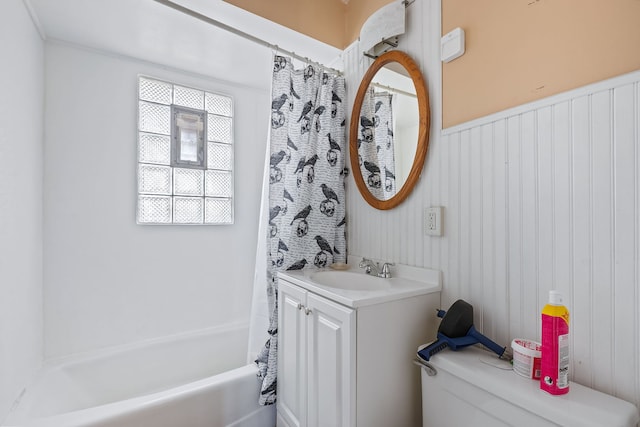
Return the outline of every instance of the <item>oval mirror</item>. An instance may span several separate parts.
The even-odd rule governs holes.
[[[427,152],[430,126],[430,112],[427,88],[419,68],[410,56],[401,51],[390,51],[379,56],[365,73],[356,95],[350,123],[350,162],[356,184],[363,198],[374,208],[385,210],[397,206],[409,195],[421,174]]]

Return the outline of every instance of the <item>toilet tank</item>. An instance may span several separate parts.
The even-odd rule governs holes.
[[[538,381],[519,376],[510,370],[510,365],[498,359],[494,354],[475,347],[470,347],[456,352],[446,349],[431,357],[429,363],[437,373],[431,377],[425,368],[421,369],[422,391],[423,427],[444,427],[475,426],[484,427],[511,426],[526,427],[551,426],[582,427],[635,427],[640,419],[637,408],[628,402],[572,382],[568,394],[561,396],[553,396],[539,389]]]

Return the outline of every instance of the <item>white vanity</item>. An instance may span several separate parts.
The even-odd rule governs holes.
[[[329,269],[279,273],[278,369],[277,396],[278,426],[297,427],[311,426],[316,427],[360,426],[364,427],[415,426],[421,423],[421,397],[419,368],[412,364],[418,345],[434,340],[437,328],[436,311],[440,304],[441,281],[439,271],[415,268],[399,265],[393,269],[393,278],[387,279],[365,275],[353,259],[350,270],[338,271]]]

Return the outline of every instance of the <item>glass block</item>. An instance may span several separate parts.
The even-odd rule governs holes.
[[[204,110],[204,92],[199,90],[178,86],[174,86],[174,104],[195,109]]]
[[[208,114],[208,138],[210,141],[214,141],[226,143],[232,143],[232,118],[224,117]]]
[[[205,198],[205,218],[204,222],[207,224],[233,224],[233,203],[232,199],[223,199]]]
[[[139,99],[168,105],[172,103],[172,84],[155,80],[153,80],[141,77],[139,80]]]
[[[191,197],[174,197],[174,206],[173,213],[174,223],[191,224],[199,224],[203,223],[203,211],[204,199]]]
[[[139,101],[139,130],[141,131],[161,134],[166,135],[170,135],[170,107],[166,105],[153,104],[143,101]]]
[[[222,197],[232,197],[232,173],[230,172],[207,170],[205,173],[205,196]]]
[[[213,169],[232,170],[233,150],[231,145],[208,142],[207,163],[207,169]]]
[[[171,223],[171,197],[165,196],[157,196],[139,195],[138,200],[138,223]]]
[[[232,116],[232,100],[228,97],[210,93],[205,93],[205,108],[209,113],[214,114],[230,117]]]
[[[181,195],[202,196],[204,187],[203,180],[204,171],[197,169],[174,168],[174,174],[173,178],[174,182],[174,195]]]
[[[171,167],[140,164],[138,176],[139,184],[139,193],[162,194],[171,195]]]
[[[170,136],[141,133],[139,135],[139,161],[145,163],[153,163],[170,165]]]

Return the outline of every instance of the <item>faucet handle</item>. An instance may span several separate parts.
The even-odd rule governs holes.
[[[390,278],[391,276],[390,266],[395,266],[395,263],[384,263],[380,272],[379,277],[384,278]]]

